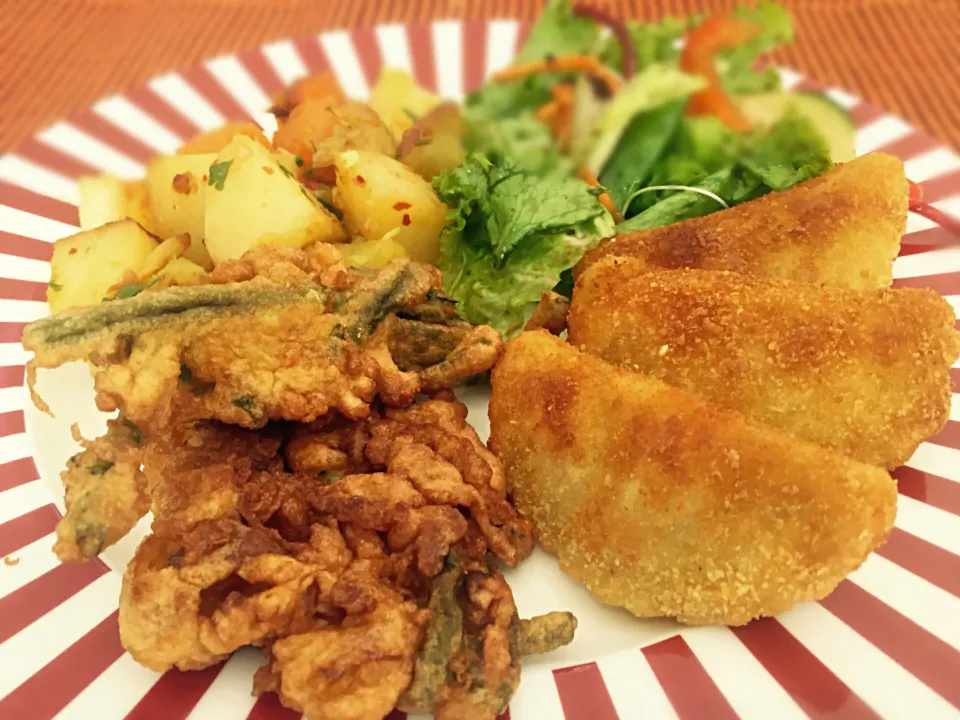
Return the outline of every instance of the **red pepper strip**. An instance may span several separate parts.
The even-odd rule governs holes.
[[[686,44],[679,62],[680,68],[685,72],[701,76],[707,80],[708,86],[691,97],[686,110],[689,115],[713,114],[731,129],[741,132],[749,130],[751,126],[750,122],[735,105],[722,86],[715,65],[716,56],[719,51],[740,45],[755,36],[761,29],[758,25],[732,17],[712,16],[693,29],[687,37]]]

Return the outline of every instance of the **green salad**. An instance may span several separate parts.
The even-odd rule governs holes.
[[[512,64],[466,98],[464,112],[466,158],[460,166],[435,176],[432,186],[450,209],[450,224],[443,234],[439,262],[446,291],[469,321],[489,324],[509,336],[521,330],[528,312],[545,291],[570,292],[570,270],[588,249],[619,232],[650,229],[722,210],[809,179],[853,155],[853,129],[848,117],[825,97],[782,91],[777,69],[756,63],[765,53],[792,40],[794,27],[786,10],[769,2],[721,17],[667,18],[655,23],[619,22],[595,10],[580,8],[565,0],[550,0]]]

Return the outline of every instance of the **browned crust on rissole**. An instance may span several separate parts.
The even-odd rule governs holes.
[[[520,512],[533,520],[543,546],[559,555],[560,567],[574,579],[583,582],[600,601],[624,607],[640,617],[671,616],[687,623],[743,624],[753,618],[783,612],[798,603],[824,597],[886,537],[894,521],[897,487],[887,473],[775,430],[641,374],[619,369],[541,331],[526,333],[513,340],[493,374],[490,406],[491,448],[504,461],[508,487]]]
[[[589,353],[652,376],[868,464],[894,468],[907,460],[921,442],[941,429],[949,417],[951,397],[949,369],[960,353],[953,309],[942,297],[928,289],[892,289],[857,291],[767,280],[737,273],[696,270],[651,270],[634,258],[607,258],[593,266],[578,279],[569,318],[569,342]]]
[[[576,278],[601,258],[613,255],[637,257],[650,266],[670,269],[683,267],[744,272],[774,279],[794,280],[855,289],[888,288],[892,279],[892,265],[906,226],[908,194],[902,161],[895,157],[876,152],[838,166],[811,180],[736,207],[652,230],[623,233],[586,254],[573,271]]]

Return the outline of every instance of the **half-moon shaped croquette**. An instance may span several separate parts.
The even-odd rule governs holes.
[[[892,281],[892,265],[907,225],[908,187],[900,159],[876,152],[837,166],[814,179],[726,210],[651,230],[622,233],[587,253],[574,270],[575,278],[600,259],[611,255],[639,257],[647,266],[672,269],[685,267],[743,272],[767,278],[789,280],[856,289],[888,288]]]
[[[640,371],[776,427],[869,464],[893,469],[907,461],[921,442],[938,432],[948,420],[951,401],[950,368],[960,353],[953,308],[933,290],[908,288],[858,291],[775,281],[723,271],[665,270],[650,272],[635,258],[609,258],[593,266],[578,279],[568,319],[570,344],[611,362]]]
[[[623,607],[639,617],[670,616],[688,624],[744,624],[753,618],[777,614],[805,601],[823,598],[887,536],[894,522],[897,486],[887,473],[772,428],[639,373],[628,371],[586,354],[543,331],[523,333],[508,344],[505,356],[493,372],[490,406],[491,448],[504,462],[509,489],[520,512],[534,521],[542,546],[558,555],[562,571],[585,584],[600,601]]]

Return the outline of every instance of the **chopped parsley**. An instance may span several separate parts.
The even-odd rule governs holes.
[[[403,111],[407,116],[413,123],[417,123],[419,121],[420,117],[408,108],[404,108]]]
[[[132,298],[140,293],[147,288],[158,282],[159,278],[154,278],[145,284],[137,284],[121,286],[113,298],[104,298],[104,302],[112,300],[120,300]]]
[[[216,163],[210,166],[209,173],[208,185],[213,186],[216,190],[221,191],[224,189],[224,183],[233,160],[229,160],[220,163]]]
[[[54,291],[58,291],[62,290],[62,285],[59,284],[52,281],[48,283],[48,288]]]
[[[278,166],[283,173],[288,177],[292,179],[295,179],[294,175],[281,163],[278,163]]]
[[[335,216],[338,220],[343,221],[343,212],[330,202],[318,196],[317,199],[320,204],[329,212]]]
[[[304,163],[304,161],[302,157],[296,154],[295,158],[295,162],[298,168],[299,167],[303,167]]]

